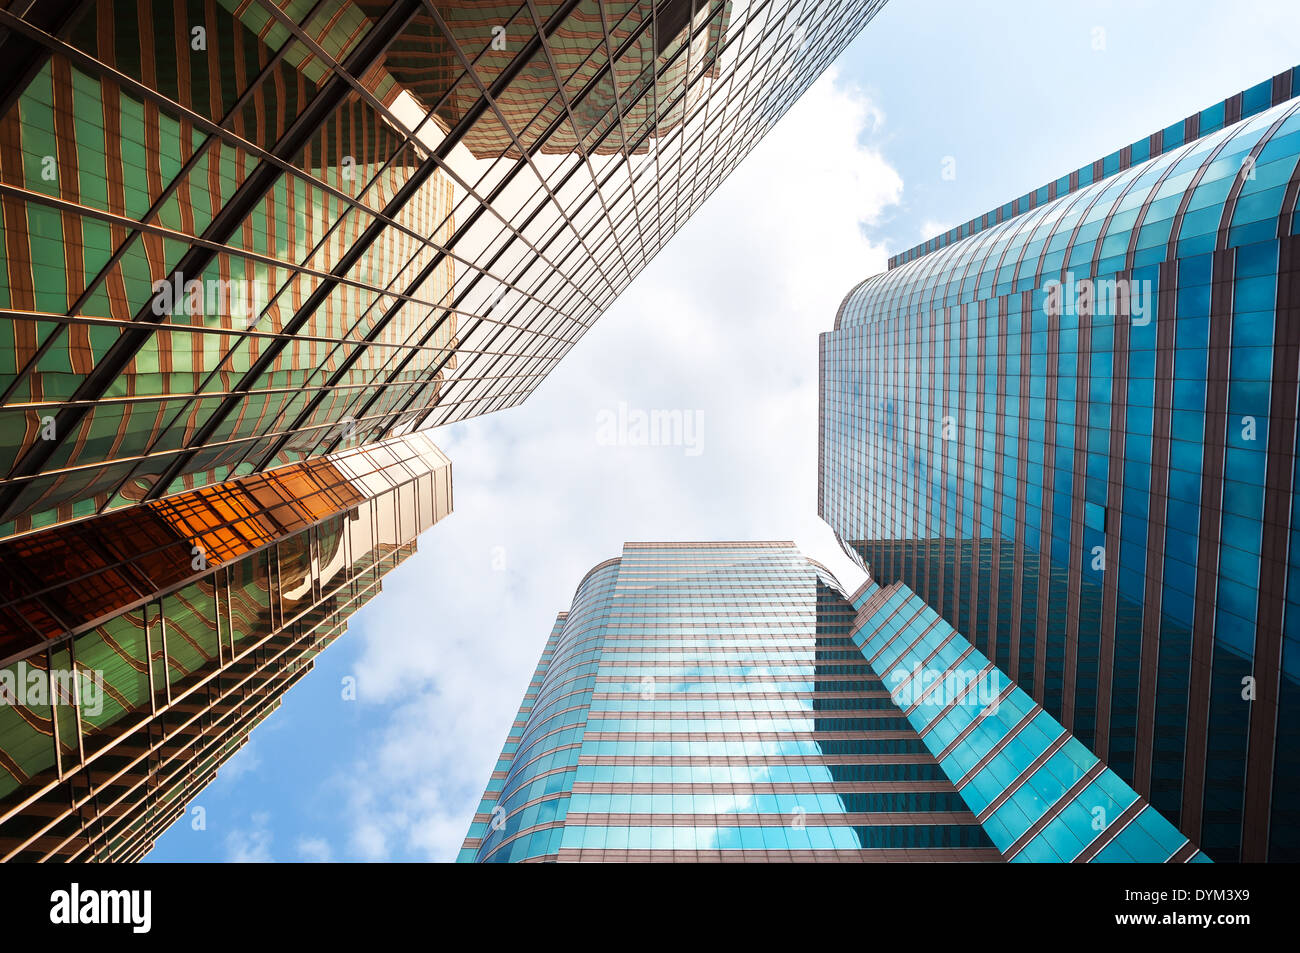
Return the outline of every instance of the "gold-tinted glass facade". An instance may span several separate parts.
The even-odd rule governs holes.
[[[520,403],[884,2],[845,0],[528,0],[498,3],[463,0],[83,0],[0,3],[0,688],[13,688],[0,707],[0,858],[136,858],[235,749],[426,527],[450,508],[450,466],[419,431]],[[103,683],[96,712],[79,693],[92,675]]]
[[[0,536],[19,534],[520,403],[879,7],[881,2],[722,0],[527,0],[521,3],[340,0],[90,0],[0,10],[0,68],[9,84],[0,102]]]
[[[133,533],[115,514],[0,544],[6,626],[0,652],[0,860],[135,860],[144,853],[296,681],[311,668],[314,656],[342,633],[350,616],[380,590],[382,576],[415,551],[415,536],[451,511],[451,464],[425,436],[414,434],[267,474],[171,497],[163,504],[129,514],[143,527]],[[52,585],[40,572],[61,565],[69,568]],[[42,639],[41,620],[61,627],[62,635]]]

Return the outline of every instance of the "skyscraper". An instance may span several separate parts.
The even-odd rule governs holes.
[[[1297,67],[1231,97],[891,259],[889,270],[852,288],[821,344],[820,514],[881,581],[910,587],[1212,858],[1220,860],[1300,860],[1300,774],[1296,732],[1300,717],[1300,498],[1296,466],[1300,229],[1300,73]]]
[[[595,566],[579,584],[570,610],[559,614],[459,855],[462,861],[811,860],[871,861],[1122,860],[1180,861],[1205,859],[1186,839],[991,665],[909,589],[865,584],[850,600],[830,573],[786,542],[627,543],[621,556]]]
[[[451,464],[423,434],[413,434],[188,492],[135,508],[0,543],[0,651],[8,660],[0,675],[0,860],[131,860],[139,858],[246,739],[252,727],[278,705],[283,692],[310,669],[315,655],[341,634],[348,618],[380,590],[382,576],[414,552],[416,535],[450,512]]]
[[[778,4],[727,0],[446,2],[96,0],[78,4],[26,4],[0,12],[6,79],[0,110],[0,188],[5,254],[0,297],[5,316],[0,387],[0,537],[99,513],[390,436],[513,406],[524,398],[882,4],[840,0]]]
[[[14,687],[0,706],[0,857],[135,857],[239,743],[427,525],[450,508],[450,466],[418,431],[520,403],[884,2],[812,0],[790,4],[705,0],[465,2],[334,0],[88,0],[8,4],[0,16],[0,557],[7,570],[0,609],[0,686]],[[103,716],[86,709],[86,677],[114,699]],[[359,519],[371,542],[340,543]]]

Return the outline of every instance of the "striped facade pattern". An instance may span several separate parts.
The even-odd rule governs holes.
[[[432,255],[426,245],[451,235],[452,182],[442,176],[417,189],[341,286],[306,314],[305,303],[364,235],[377,213],[397,202],[417,163],[417,150],[355,92],[312,129],[290,136],[331,72],[306,50],[307,37],[344,57],[367,31],[365,17],[312,18],[298,40],[272,20],[258,34],[220,4],[103,1],[89,9],[0,121],[0,189],[3,193],[5,257],[0,303],[12,311],[4,344],[3,469],[15,479],[0,488],[8,535],[250,472],[248,458],[267,448],[306,402],[313,381],[338,378],[319,419],[341,420],[347,404],[387,363],[430,313],[413,303],[448,304],[454,271],[449,259],[431,274],[367,348],[361,343],[387,288]],[[166,281],[175,273],[206,285],[186,309],[168,300],[166,315],[152,314],[157,281]],[[455,332],[452,323],[421,358],[425,367],[437,362]],[[192,51],[189,29],[206,29],[209,48]],[[270,155],[290,137],[298,148],[275,164]],[[95,371],[118,363],[116,380],[100,380]],[[238,216],[230,214],[240,196],[250,200]],[[23,481],[17,475],[38,467],[43,474]],[[283,452],[265,465],[302,457]]]
[[[542,808],[540,799],[528,825],[539,827],[538,833],[556,829],[551,825],[558,816],[561,803],[565,803],[572,785],[570,753],[575,749],[560,736],[549,738],[544,745],[534,746],[530,743],[545,736],[536,729],[544,722],[538,721],[529,732],[531,714],[535,708],[559,639],[566,626],[568,613],[560,612],[526,691],[478,806],[471,831],[458,855],[458,861],[474,861],[489,831],[503,830],[506,823],[506,782],[511,776],[516,754],[525,746],[530,749],[513,777],[509,792],[516,806],[549,794],[549,806]],[[544,856],[553,835],[546,833],[538,838],[538,852]],[[590,574],[578,591],[581,597]],[[531,787],[534,778],[540,782],[535,791]],[[523,820],[521,816],[514,825],[518,831]],[[526,731],[530,742],[524,743]]]
[[[37,642],[4,636],[0,683],[0,860],[138,860],[281,699],[312,666],[314,657],[344,631],[347,619],[380,590],[382,577],[415,551],[415,536],[451,511],[450,463],[423,435],[415,434],[312,462],[293,484],[272,484],[263,476],[170,498],[167,512],[152,514],[150,548],[119,539],[109,517],[77,523],[40,536],[47,548],[37,554],[9,552],[30,538],[0,544],[7,599],[24,582],[38,587],[5,611],[55,614],[65,633]],[[50,589],[41,567],[77,567]],[[318,492],[280,496],[280,491],[306,489],[314,482]]]
[[[1300,236],[1300,105],[1292,98],[1241,120],[1229,112],[1224,127],[862,283],[845,298],[833,331],[823,335],[819,511],[840,537],[866,558],[878,579],[910,586],[1214,860],[1300,859],[1300,767],[1295,726],[1300,722],[1300,512],[1296,467]],[[1071,296],[1085,284],[1098,294]]]
[[[692,37],[682,31],[692,17],[690,0],[661,2],[650,24],[651,4],[583,4],[547,39],[550,58],[538,56],[526,64],[513,85],[495,99],[503,123],[475,125],[462,141],[479,158],[523,155],[509,132],[514,129],[524,150],[536,144],[544,154],[567,154],[579,151],[596,155],[619,155],[625,148],[624,132],[639,143],[633,147],[638,154],[648,153],[654,140],[639,134],[651,124],[660,139],[695,109],[706,88],[690,80],[703,76],[717,80],[722,38],[731,26],[732,3],[697,3]],[[455,85],[458,74],[456,54],[443,37],[451,34],[467,51],[496,30],[502,42],[483,51],[474,67],[487,86],[511,65],[510,36],[531,33],[540,27],[528,5],[463,1],[436,4],[436,15],[417,14],[407,35],[390,49],[384,66],[395,80],[390,97],[405,89],[429,112],[442,130],[449,133],[474,106],[478,93],[468,84]],[[572,120],[539,143],[537,137],[566,109],[566,99]],[[380,2],[360,2],[367,15],[376,19],[387,5]],[[561,93],[552,75],[566,77]],[[539,16],[547,14],[546,4],[535,4]],[[663,69],[655,69],[659,56],[667,62]],[[642,96],[651,83],[657,88]],[[659,111],[658,103],[672,106]],[[619,51],[611,61],[609,50]]]
[[[897,582],[884,588],[870,581],[852,597],[857,612],[852,636],[878,677],[891,686],[891,695],[1006,860],[1019,862],[1206,862],[1210,859],[1117,776],[917,595]]]
[[[224,565],[330,518],[348,513],[379,494],[404,486],[403,517],[429,526],[440,515],[430,510],[430,499],[450,500],[450,463],[425,435],[413,434],[154,501],[140,510],[116,513],[0,543],[0,660],[12,660],[23,652],[86,630],[92,624],[195,580],[212,568]]]
[[[951,244],[1154,157],[1177,148],[1187,142],[1286,101],[1300,91],[1300,66],[1297,66],[1137,141],[982,215],[888,259],[888,267],[893,268]]]
[[[627,543],[620,558],[601,563],[582,580],[570,610],[558,618],[459,855],[461,861],[997,861],[998,852],[850,639],[855,612],[831,576],[788,543],[722,543]]]
[[[0,322],[0,537],[21,534],[520,403],[882,4],[845,0],[665,2],[534,0],[518,3],[332,0],[77,0],[0,10],[0,62],[14,84],[0,99]]]

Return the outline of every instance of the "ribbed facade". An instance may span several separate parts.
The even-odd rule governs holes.
[[[850,0],[738,3],[727,0],[527,0],[499,3],[464,0],[45,0],[0,4],[0,565],[0,683],[32,671],[51,688],[60,672],[103,673],[113,703],[97,715],[64,696],[0,701],[0,858],[136,858],[284,689],[228,689],[227,682],[272,664],[295,674],[379,582],[364,554],[387,545],[400,555],[450,504],[449,465],[419,431],[519,404],[884,3]],[[305,600],[317,608],[305,620],[290,612]]]
[[[1126,147],[1096,180],[1038,204],[901,263],[853,288],[821,345],[820,514],[884,582],[902,581],[916,592],[1214,860],[1300,859],[1300,762],[1296,758],[1300,703],[1300,497],[1296,494],[1297,371],[1300,366],[1300,111],[1288,72],[1152,136],[1148,160]]]
[[[1260,113],[1300,92],[1300,65],[1257,84],[1081,167],[1000,206],[889,259],[888,267],[893,268],[972,235],[1120,172],[1146,160],[1181,147],[1191,140],[1220,130],[1225,126]]]
[[[523,3],[309,0],[55,0],[0,9],[0,249],[0,538],[519,404],[883,3],[824,0],[798,2],[529,0]]]
[[[594,568],[581,583],[568,613],[560,615],[472,824],[459,859],[471,861],[816,860],[998,860],[998,853],[849,638],[855,612],[829,575],[787,543],[628,543],[620,557]]]
[[[458,857],[462,861],[1110,861],[1180,862],[1207,858],[909,589],[868,582],[850,599],[831,575],[787,542],[627,543],[621,556],[594,567],[581,582],[569,611],[558,616]]]
[[[1152,807],[915,593],[898,582],[882,587],[870,581],[852,597],[857,612],[852,637],[873,670],[889,687],[893,699],[1006,861],[1017,862],[1118,862],[1167,863],[1206,862],[1210,859]]]
[[[1,612],[9,623],[0,644],[0,860],[134,860],[143,855],[297,680],[311,668],[313,658],[344,631],[347,619],[380,590],[382,576],[415,551],[415,536],[451,511],[451,464],[424,435],[415,434],[294,465],[291,475],[260,475],[171,497],[142,513],[109,515],[0,545]]]

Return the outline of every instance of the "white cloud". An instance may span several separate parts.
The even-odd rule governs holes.
[[[339,772],[357,857],[453,858],[553,622],[590,566],[619,552],[624,540],[789,539],[836,571],[851,590],[860,580],[816,516],[818,333],[831,327],[840,300],[855,283],[886,266],[885,250],[863,231],[901,198],[902,180],[875,149],[860,140],[884,119],[859,91],[837,85],[832,70],[812,88],[522,407],[434,433],[453,462],[455,513],[420,539],[420,553],[385,581],[385,593],[357,618],[351,637],[363,643],[358,682],[360,704],[390,708],[382,733],[366,741],[367,757]],[[622,402],[634,408],[700,412],[703,453],[688,456],[682,447],[604,446],[597,441],[597,416]]]
[[[234,828],[225,835],[226,860],[230,862],[245,863],[272,862],[271,845],[273,836],[270,830],[270,815],[265,812],[256,812],[251,815],[252,828]]]
[[[262,763],[255,749],[255,743],[250,737],[249,741],[221,767],[218,773],[218,780],[227,785],[233,784],[237,780],[255,771]]]
[[[939,221],[926,219],[923,223],[920,229],[920,241],[926,241],[946,232],[951,229],[954,225]]]
[[[360,818],[352,834],[352,843],[354,848],[364,860],[378,861],[388,859],[388,843],[381,824],[372,818]]]
[[[332,858],[332,851],[328,842],[322,838],[302,837],[297,841],[297,850],[300,857],[305,861],[318,863],[329,862]]]

